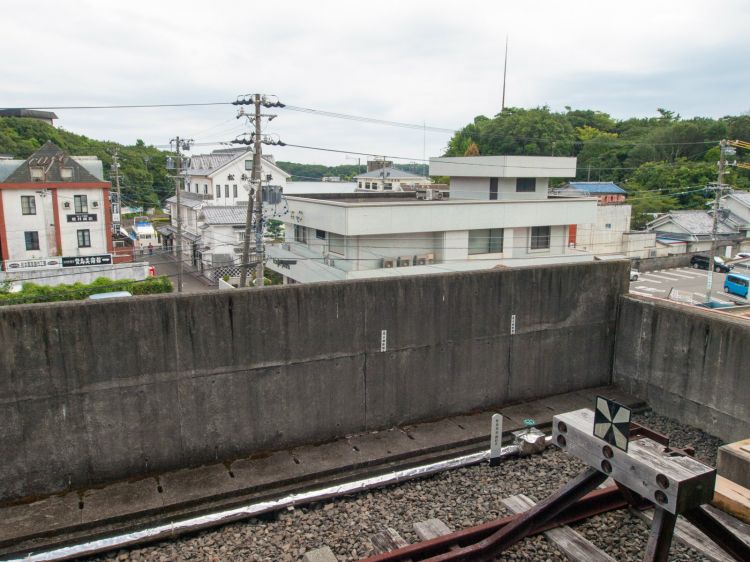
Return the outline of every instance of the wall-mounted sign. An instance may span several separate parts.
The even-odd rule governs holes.
[[[62,257],[62,267],[90,266],[91,265],[108,265],[112,263],[112,254],[105,254],[103,255],[81,256],[74,256]]]
[[[97,222],[97,214],[67,214],[67,222],[73,223],[82,222]]]
[[[43,258],[39,259],[5,261],[5,271],[18,271],[34,269],[49,269],[61,267],[61,258]]]

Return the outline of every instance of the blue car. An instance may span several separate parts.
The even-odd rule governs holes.
[[[748,298],[748,290],[750,286],[750,277],[736,274],[727,274],[724,285],[724,292],[732,294],[745,298]]]

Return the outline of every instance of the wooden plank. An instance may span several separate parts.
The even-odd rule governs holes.
[[[726,553],[719,547],[706,535],[683,518],[680,515],[677,519],[674,535],[676,540],[684,545],[693,549],[705,557],[715,562],[732,562],[734,559]],[[654,513],[653,509],[643,511],[637,510],[630,511],[647,523],[652,524]]]
[[[452,533],[452,529],[439,519],[433,518],[425,521],[414,523],[413,526],[415,532],[422,542],[428,540],[441,536]]]
[[[733,516],[710,505],[705,505],[704,508],[716,518],[724,524],[724,526],[732,530],[734,534],[750,546],[750,525],[741,521]]]
[[[399,533],[394,529],[387,527],[384,532],[377,533],[370,538],[374,548],[374,553],[380,553],[387,552],[407,546],[409,543],[401,537]]]
[[[544,536],[558,547],[570,560],[583,562],[598,561],[615,562],[615,559],[610,556],[568,526],[563,526],[544,532]],[[520,513],[526,511],[535,505],[534,501],[522,494],[500,500],[511,513]]]
[[[717,476],[713,499],[711,504],[746,523],[750,523],[750,490],[739,485],[721,476]]]

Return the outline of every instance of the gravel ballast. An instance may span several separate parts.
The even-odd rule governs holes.
[[[456,531],[509,514],[499,500],[521,492],[536,500],[543,499],[585,469],[580,462],[552,447],[543,454],[505,462],[494,468],[485,464],[448,471],[429,477],[337,499],[299,507],[147,546],[114,552],[88,559],[97,561],[130,560],[157,561],[190,560],[203,561],[297,561],[305,552],[328,545],[340,560],[356,560],[373,553],[369,537],[391,526],[410,542],[419,541],[412,528],[413,523],[436,517]],[[648,537],[649,526],[626,509],[594,517],[574,526],[578,531],[617,560],[641,561]],[[693,446],[699,459],[713,466],[721,441],[696,429],[687,427],[651,412],[634,417],[635,421],[670,436],[672,445],[678,447]],[[539,535],[523,541],[504,554],[501,560],[563,561],[567,559],[548,541]],[[688,561],[705,560],[697,552],[673,542],[669,560]]]

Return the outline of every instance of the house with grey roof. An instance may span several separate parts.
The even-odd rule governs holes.
[[[430,178],[389,166],[378,168],[358,175],[354,178],[357,183],[356,191],[413,191],[416,189],[429,186],[431,182]]]
[[[646,229],[656,233],[656,243],[665,246],[670,246],[674,249],[671,253],[676,253],[709,251],[714,240],[713,231],[713,212],[700,210],[682,210],[680,211],[671,211],[660,216],[646,225]],[[718,247],[727,248],[726,254],[731,255],[734,248],[739,246],[746,236],[727,220],[728,214],[720,210],[717,222],[717,231],[715,239]]]
[[[5,117],[28,118],[40,120],[50,125],[54,126],[54,119],[58,119],[58,117],[54,112],[46,111],[17,108],[13,108],[9,109],[0,109],[0,117]]]
[[[736,228],[746,238],[750,238],[750,192],[742,191],[735,191],[720,198],[720,206],[724,213],[724,222]]]
[[[170,224],[156,228],[162,238],[162,247],[175,254],[181,246],[183,260],[213,278],[216,265],[217,255],[236,256],[234,250],[230,251],[229,245],[242,246],[237,239],[239,234],[232,229],[232,225],[241,226],[244,234],[245,218],[251,185],[253,150],[244,147],[215,150],[208,154],[191,155],[184,177],[179,206],[175,195],[165,200],[171,216]],[[272,155],[263,155],[261,161],[261,176],[264,186],[270,185],[283,190],[290,175],[277,166]],[[177,230],[178,216],[182,219],[183,244],[177,244]],[[227,242],[219,245],[218,252],[216,242],[219,238]],[[221,222],[231,219],[237,222]],[[239,263],[239,257],[234,262]]]

